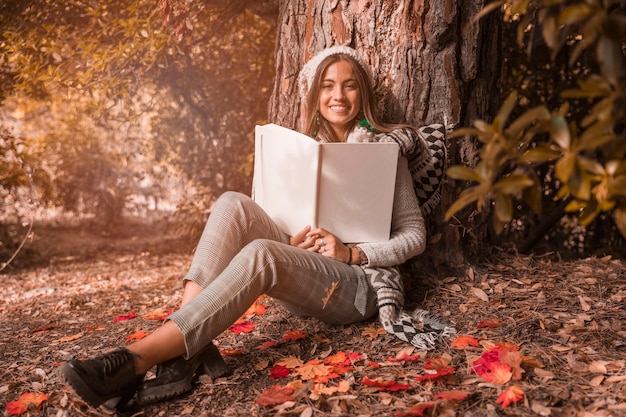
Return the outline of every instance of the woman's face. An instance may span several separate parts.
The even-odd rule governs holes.
[[[354,121],[361,109],[361,93],[356,78],[353,73],[351,65],[344,60],[340,60],[327,67],[322,77],[320,89],[319,102],[319,107],[320,115],[329,122],[338,138],[343,138],[343,132],[345,127]]]

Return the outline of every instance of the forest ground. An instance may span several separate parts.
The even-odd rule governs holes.
[[[486,260],[471,262],[456,270],[416,264],[411,267],[412,277],[407,291],[410,308],[420,307],[449,320],[466,341],[477,340],[479,346],[453,346],[454,338],[443,340],[433,351],[419,351],[381,331],[377,319],[347,326],[328,326],[313,319],[294,317],[267,297],[258,302],[267,308],[245,318],[256,326],[247,333],[224,332],[216,341],[233,374],[213,380],[205,375],[195,382],[193,391],[174,400],[119,414],[138,416],[405,416],[556,416],[581,417],[626,415],[626,274],[624,261],[605,257],[564,261],[554,253],[530,256],[501,253]],[[154,317],[177,306],[180,299],[180,280],[191,260],[190,251],[185,251],[160,228],[129,229],[123,238],[100,237],[82,229],[57,226],[39,228],[14,263],[0,274],[0,411],[8,416],[7,403],[18,401],[24,393],[45,393],[47,400],[23,415],[37,416],[97,416],[105,413],[87,407],[64,387],[54,370],[71,357],[88,358],[128,343],[129,339],[157,328],[161,322]],[[495,345],[519,347],[524,356],[517,375],[505,375],[503,383],[489,381],[472,372],[472,363]],[[318,365],[342,352],[353,353],[353,361],[327,382],[317,385],[301,370],[286,377],[273,379],[270,374],[277,364],[295,360]],[[259,405],[255,400],[272,397],[262,392],[277,384],[293,386],[292,401],[272,406]],[[498,399],[511,386],[518,386],[524,396],[505,407]],[[428,364],[438,363],[455,372],[437,378]],[[377,387],[364,384],[366,378],[379,381]],[[301,338],[293,337],[297,329],[305,335]],[[140,233],[150,229],[150,238]]]

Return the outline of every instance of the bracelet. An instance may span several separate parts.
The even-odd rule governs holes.
[[[349,256],[348,263],[346,264],[351,265],[352,261],[352,248],[350,247],[348,247],[349,251]]]
[[[367,256],[361,248],[357,246],[357,247],[359,262],[360,265],[365,265],[368,263],[368,259]]]

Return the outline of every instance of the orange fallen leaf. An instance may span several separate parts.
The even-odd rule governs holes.
[[[503,409],[508,407],[512,403],[520,401],[524,396],[524,392],[519,386],[515,385],[508,388],[500,395],[496,401],[496,403],[499,403]]]
[[[241,355],[245,353],[245,350],[239,349],[221,349],[220,352],[223,356],[237,356]]]
[[[156,320],[163,321],[168,317],[174,312],[174,311],[173,307],[168,310],[160,309],[143,316],[144,318],[152,320]]]
[[[507,383],[511,380],[513,374],[511,368],[508,364],[500,362],[495,362],[490,364],[487,372],[480,374],[480,376],[488,382],[490,382],[498,384],[503,385]]]
[[[130,335],[126,338],[126,342],[128,342],[140,340],[144,338],[150,334],[150,332],[146,332],[140,329],[136,329],[135,333],[134,333]]]
[[[491,329],[502,326],[503,324],[501,321],[495,318],[489,318],[491,319],[484,320],[478,323],[477,328],[489,328]]]
[[[467,347],[471,346],[476,347],[480,347],[480,343],[479,342],[476,338],[466,335],[459,335],[458,337],[451,342],[451,347]]]
[[[319,360],[311,360],[296,368],[295,371],[303,380],[310,380],[315,378],[315,377],[328,375],[330,372],[330,367],[324,364]]]
[[[277,345],[277,342],[275,341],[267,341],[259,345],[255,348],[259,350],[264,350],[272,347]]]
[[[372,379],[364,377],[361,384],[368,386],[376,388],[383,391],[390,391],[392,392],[409,390],[412,389],[411,385],[398,383],[392,380],[384,380],[380,378]]]
[[[293,393],[295,389],[289,385],[282,387],[278,384],[272,386],[268,389],[262,392],[261,396],[255,399],[255,403],[266,407],[270,407],[275,405],[284,403],[288,401],[294,401]]]
[[[53,343],[62,343],[76,340],[84,336],[84,332],[80,332],[78,333],[73,335],[67,336],[54,340]]]
[[[47,395],[43,393],[38,394],[34,393],[23,393],[18,400],[7,402],[6,407],[9,415],[18,415],[26,412],[31,411],[36,408],[38,409],[44,401],[47,401]]]
[[[362,331],[361,335],[364,336],[368,337],[372,339],[376,339],[378,337],[387,333],[385,329],[383,328],[367,327]]]
[[[299,330],[294,330],[296,331],[289,331],[285,333],[281,338],[285,341],[294,341],[306,338],[306,334],[303,332]]]

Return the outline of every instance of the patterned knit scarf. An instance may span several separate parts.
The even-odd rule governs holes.
[[[384,329],[389,333],[394,335],[400,339],[411,344],[421,350],[429,350],[435,347],[436,343],[442,339],[456,334],[456,329],[440,317],[431,314],[427,311],[417,309],[411,315],[403,310],[404,300],[404,294],[401,275],[398,268],[363,267],[364,272],[377,295],[377,300],[379,311],[379,319]]]

